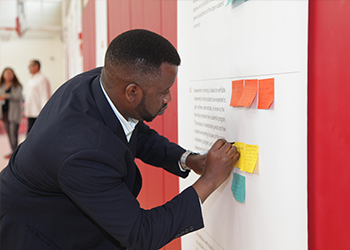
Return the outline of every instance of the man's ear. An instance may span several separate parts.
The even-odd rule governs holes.
[[[132,102],[137,101],[138,97],[141,96],[142,96],[142,90],[138,85],[134,83],[131,83],[127,85],[125,89],[125,96],[127,101],[131,103]]]

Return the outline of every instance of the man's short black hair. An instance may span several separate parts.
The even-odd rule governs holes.
[[[120,65],[126,64],[132,67],[136,67],[144,73],[150,73],[155,70],[159,69],[163,62],[178,66],[180,65],[181,61],[176,49],[167,39],[153,32],[142,29],[133,29],[125,32],[116,37],[110,44],[106,53],[105,63],[117,66]]]
[[[40,61],[38,60],[32,60],[33,63],[38,66],[39,71],[41,67]]]

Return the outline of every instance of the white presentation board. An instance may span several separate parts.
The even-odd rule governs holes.
[[[233,172],[245,178],[245,198],[243,203],[236,200],[231,189],[233,174],[215,193],[211,195],[203,205],[203,211],[205,228],[182,237],[182,249],[209,250],[307,250],[307,45],[308,1],[264,0],[233,1],[223,0],[198,0],[188,1],[178,0],[178,48],[182,61],[179,71],[178,82],[179,142],[183,147],[199,152],[206,150],[219,138],[259,146],[258,158],[253,174],[235,168]],[[259,109],[259,88],[252,104],[246,107],[230,106],[233,88],[231,81],[257,79],[259,87],[260,80],[274,79],[274,101],[268,109]],[[180,180],[180,188],[183,189],[194,183],[198,176],[192,172],[186,180]]]

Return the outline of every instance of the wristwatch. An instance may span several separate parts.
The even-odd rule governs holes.
[[[182,170],[186,171],[187,170],[191,170],[190,168],[186,166],[186,161],[187,157],[191,154],[198,154],[189,150],[185,150],[187,151],[183,153],[180,159],[180,165],[182,169]]]

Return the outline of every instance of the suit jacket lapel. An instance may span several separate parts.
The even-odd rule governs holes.
[[[138,168],[135,163],[136,168],[134,169],[136,170],[135,177],[135,182],[133,186],[134,186],[132,192],[135,197],[138,195],[141,189],[142,185],[142,177]],[[136,126],[130,139],[129,146],[130,144],[130,149],[133,154],[134,159],[136,155],[137,145],[137,135],[138,131],[137,130],[138,126]]]
[[[122,127],[119,121],[114,112],[110,106],[101,88],[100,83],[100,77],[96,77],[92,83],[92,88],[95,101],[98,109],[104,122],[109,129],[128,147],[134,159],[136,154],[137,141],[136,130],[134,131],[129,144],[127,140],[126,136]],[[136,198],[141,188],[142,179],[138,168],[135,163],[133,166],[128,166],[128,173],[126,178],[125,183],[131,191]]]
[[[101,88],[100,83],[100,77],[96,77],[92,83],[92,88],[95,101],[98,109],[106,126],[118,136],[126,145],[128,144],[124,133],[121,125],[118,119],[114,113],[105,96]]]

